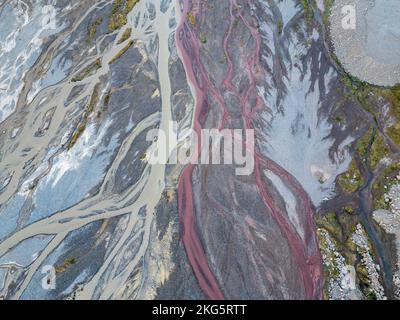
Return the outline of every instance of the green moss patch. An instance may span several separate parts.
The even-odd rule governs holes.
[[[356,159],[353,159],[349,167],[348,171],[344,173],[339,176],[337,181],[340,187],[344,192],[349,193],[353,193],[357,191],[358,189],[364,185],[364,180],[359,169],[355,160]]]
[[[84,131],[90,115],[93,111],[95,106],[98,102],[99,98],[99,85],[97,84],[94,89],[89,103],[85,111],[82,116],[82,118],[78,125],[73,133],[68,145],[67,148],[69,150],[75,145],[77,141]]]
[[[394,184],[398,182],[397,177],[400,171],[400,162],[394,162],[383,171],[383,172],[373,185],[372,191],[374,200],[374,209],[389,209],[390,203],[385,201],[384,195]]]
[[[131,37],[132,29],[133,28],[127,28],[124,32],[121,37],[117,43],[118,44],[120,44],[124,42],[130,38]]]
[[[115,56],[107,63],[110,65],[112,64],[117,60],[124,54],[126,53],[133,44],[134,42],[132,39],[124,48],[120,50],[121,51],[117,53],[116,56]]]
[[[99,57],[96,61],[80,72],[74,77],[70,80],[73,82],[77,82],[81,81],[87,77],[92,75],[95,74],[96,71],[102,67],[101,57],[100,59]]]
[[[380,133],[377,133],[375,137],[371,148],[369,160],[370,160],[370,165],[372,169],[375,169],[381,159],[389,155],[390,151],[388,146]]]
[[[128,15],[139,1],[140,0],[114,0],[113,2],[111,15],[109,19],[109,29],[111,32],[116,30],[120,28],[126,24],[127,22],[127,17]]]
[[[100,19],[98,19],[88,27],[88,35],[87,40],[89,43],[92,42],[96,35],[97,31],[97,27],[102,23],[102,19],[98,18]]]
[[[75,264],[76,262],[76,258],[72,257],[71,257],[67,259],[62,263],[62,264],[55,267],[56,274],[57,273],[61,273],[65,272],[67,268]]]

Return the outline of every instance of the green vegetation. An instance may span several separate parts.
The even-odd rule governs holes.
[[[130,38],[131,37],[132,29],[133,28],[127,28],[122,35],[120,40],[116,43],[119,44],[120,44],[124,42]]]
[[[101,68],[102,66],[101,58],[97,58],[95,62],[90,65],[85,69],[80,72],[74,77],[70,80],[73,82],[77,82],[81,81],[85,78],[94,74],[97,70]]]
[[[361,105],[366,111],[373,115],[376,124],[378,125],[377,119],[378,117],[378,111],[374,109],[374,106],[380,97],[390,96],[391,98],[387,100],[396,101],[396,96],[392,90],[374,87],[356,78],[349,75],[347,75],[343,78],[343,82],[349,89],[351,94]],[[361,158],[365,161],[369,161],[371,169],[375,169],[380,160],[384,157],[390,155],[390,149],[381,133],[377,130],[370,129],[363,139],[358,142],[358,152]],[[400,134],[399,132],[400,126],[396,125],[388,129],[387,133],[392,140],[396,143],[396,141],[400,143]],[[366,159],[367,150],[371,144],[370,154],[368,159]],[[398,98],[400,103],[400,90]],[[400,113],[399,115],[399,121],[400,119]]]
[[[191,12],[188,12],[187,17],[187,19],[189,23],[191,26],[195,26],[196,22],[196,19],[193,13],[194,12],[189,11]]]
[[[126,53],[133,44],[134,42],[132,39],[124,48],[120,50],[121,51],[117,53],[116,56],[115,56],[107,63],[110,65],[112,64],[117,60],[125,53]]]
[[[302,0],[301,2],[303,6],[304,10],[304,17],[307,25],[311,25],[314,15],[313,10],[313,6],[315,6],[315,0]]]
[[[372,128],[370,128],[364,135],[361,139],[358,140],[356,146],[356,150],[357,154],[365,160],[365,156],[372,142],[374,136],[374,132]]]
[[[373,115],[378,126],[378,120],[380,111],[373,108],[381,98],[385,100],[390,104],[390,114],[397,122],[385,130],[388,137],[396,144],[400,147],[400,86],[392,88],[386,88],[374,87],[354,77],[347,75],[343,80],[344,84],[350,89],[351,93],[363,107],[367,111]],[[391,154],[391,151],[380,131],[370,129],[366,135],[357,143],[358,154],[362,157],[364,161],[368,161],[372,170],[376,168],[381,159]],[[400,170],[400,163],[393,163],[382,172],[373,185],[372,191],[374,202],[374,209],[389,209],[390,203],[385,201],[384,195],[397,180],[396,177]],[[343,176],[339,178],[339,184],[345,192],[349,192],[357,190],[358,175],[359,171],[353,164],[346,175],[346,180]],[[368,159],[366,159],[368,146],[371,145]],[[352,181],[349,178],[355,174],[356,179]]]
[[[81,135],[85,129],[86,128],[86,124],[84,123],[79,123],[77,128],[75,130],[70,141],[68,146],[68,150],[72,148],[76,143],[78,139]]]
[[[390,154],[390,151],[381,134],[377,133],[374,138],[374,140],[371,148],[369,160],[370,162],[370,168],[375,169],[380,160]]]
[[[278,31],[279,35],[281,35],[283,31],[283,23],[282,19],[279,19],[278,22],[277,27],[278,25]]]
[[[355,265],[356,261],[356,252],[357,248],[352,240],[352,235],[358,222],[358,217],[353,214],[353,208],[347,207],[336,213],[332,212],[316,216],[317,232],[319,247],[324,258],[324,271],[325,279],[324,294],[325,298],[328,298],[329,279],[336,279],[340,274],[337,264],[337,252],[345,258],[346,264]],[[328,235],[334,246],[333,251],[328,244]]]
[[[340,271],[337,264],[337,260],[335,256],[335,252],[330,249],[327,238],[329,234],[327,231],[321,228],[317,228],[317,235],[319,243],[319,248],[322,255],[325,258],[323,266],[324,276],[325,279],[332,279],[336,278],[340,275]],[[329,281],[325,281],[324,290],[325,298],[328,299],[329,297],[328,295]],[[331,240],[336,248],[338,243],[333,239]]]
[[[400,85],[394,88],[384,88],[371,85],[349,74],[345,74],[342,79],[343,83],[347,88],[347,98],[358,102],[361,107],[372,116],[371,121],[366,132],[354,146],[354,152],[353,159],[347,172],[338,177],[337,182],[343,192],[348,193],[355,193],[366,183],[363,169],[375,171],[374,173],[379,175],[373,183],[372,188],[372,194],[374,209],[388,209],[391,202],[386,202],[384,195],[398,181],[397,176],[400,170],[400,162],[389,163],[380,160],[391,155],[392,151],[392,145],[387,143],[391,139],[395,145],[400,146]],[[362,260],[362,248],[357,248],[351,236],[357,223],[360,222],[358,215],[354,214],[355,202],[352,198],[339,212],[327,214],[317,218],[317,224],[319,228],[328,232],[335,241],[334,245],[338,247],[338,251],[346,258],[348,264],[355,266],[359,285],[366,299],[377,299],[371,288],[371,280],[365,265]],[[324,25],[328,25],[330,12],[335,0],[324,0],[325,10],[323,18]],[[312,17],[313,1],[302,0],[306,22]],[[318,234],[322,253],[325,253],[324,242]],[[341,117],[335,117],[335,121],[341,125],[344,121]],[[337,63],[340,68],[342,66],[332,52],[332,57]],[[385,104],[389,107],[390,121],[387,116]],[[368,254],[374,254],[371,247]],[[343,224],[341,219],[348,219]],[[384,164],[387,168],[381,171]],[[377,169],[380,162],[379,171]]]
[[[384,195],[382,195],[375,201],[374,202],[374,209],[376,210],[380,209],[384,209],[389,210],[390,208],[390,203],[385,201],[385,199]]]
[[[357,101],[369,112],[375,116],[375,113],[369,102],[369,97],[371,93],[375,93],[375,88],[370,85],[367,83],[360,80],[359,79],[348,74],[347,74],[343,77],[342,81],[345,86],[349,89],[352,97],[356,98]]]
[[[109,92],[104,98],[104,106],[108,106],[109,104],[110,99],[111,95]]]
[[[171,189],[168,189],[166,192],[165,197],[168,203],[170,203],[174,200],[175,196],[175,191]]]
[[[323,21],[325,25],[328,25],[329,23],[329,18],[331,11],[332,8],[334,3],[334,0],[324,0],[324,7],[325,9],[323,17]]]
[[[94,108],[98,101],[99,97],[98,90],[99,85],[97,84],[94,89],[89,103],[85,111],[82,116],[81,120],[77,126],[71,138],[67,147],[69,151],[76,143],[79,138],[82,134],[86,127],[87,122],[89,118],[89,115],[93,112]]]
[[[205,44],[206,42],[207,44],[207,39],[205,34],[204,33],[200,33],[200,39],[201,43]]]
[[[348,171],[339,176],[337,181],[340,187],[344,192],[349,193],[353,193],[357,191],[358,189],[364,185],[364,180],[359,169],[355,160],[356,159],[353,159],[349,167]]]
[[[339,273],[337,262],[337,253],[344,257],[346,265],[350,265],[355,267],[359,285],[366,299],[372,299],[376,298],[371,289],[371,281],[366,267],[362,259],[362,253],[365,252],[363,248],[358,247],[353,240],[353,235],[360,221],[358,216],[353,214],[353,208],[346,207],[335,213],[331,212],[323,215],[316,215],[317,232],[320,250],[324,258],[324,272],[325,278],[324,297],[328,298],[329,279],[338,279]],[[365,233],[369,245],[368,253],[372,255],[373,251],[368,235]],[[330,246],[328,242],[328,235],[332,243]],[[333,243],[334,248],[330,247]]]
[[[391,105],[390,115],[394,117],[396,119],[397,123],[387,129],[387,133],[388,135],[396,145],[400,146],[400,85],[390,89],[385,89],[382,91],[382,95]]]
[[[127,23],[127,15],[131,12],[134,7],[140,0],[114,0],[113,2],[111,15],[109,19],[109,29],[111,32],[116,30],[120,28]]]
[[[66,259],[63,263],[55,268],[56,273],[61,273],[65,272],[68,267],[74,265],[76,262],[76,258],[72,257]]]
[[[383,89],[382,94],[391,104],[393,108],[391,110],[391,115],[395,117],[396,119],[400,121],[400,85],[397,86],[389,89]]]
[[[354,209],[352,207],[348,206],[347,206],[343,208],[344,212],[348,214],[352,214],[354,213]]]
[[[371,281],[369,272],[363,257],[365,254],[370,255],[372,259],[374,259],[373,254],[373,250],[372,245],[368,236],[364,228],[363,229],[363,235],[367,242],[367,248],[360,246],[356,247],[356,262],[355,267],[357,276],[359,281],[359,285],[362,292],[364,296],[367,300],[376,300],[377,298],[375,293],[371,287]]]
[[[346,118],[342,116],[335,116],[333,120],[338,124],[341,125],[341,126],[346,124]]]
[[[380,133],[370,128],[357,143],[355,149],[355,155],[364,162],[368,162],[371,169],[375,169],[381,159],[390,154],[390,150]],[[364,184],[364,180],[357,165],[355,158],[354,158],[351,163],[347,172],[339,176],[338,183],[342,190],[347,193],[352,193],[357,191]]]
[[[385,201],[384,195],[394,184],[398,182],[397,177],[400,171],[400,162],[394,162],[386,168],[380,176],[375,182],[372,189],[373,194],[374,198],[374,209],[389,209],[390,203]]]
[[[400,122],[392,126],[387,129],[387,133],[390,138],[396,145],[400,146]]]
[[[100,19],[98,19],[88,27],[88,35],[87,42],[91,43],[95,37],[96,36],[97,28],[102,22],[102,19],[98,18]]]
[[[370,281],[367,269],[365,265],[360,262],[356,264],[356,272],[358,277],[360,281],[360,286],[367,300],[376,300],[377,298],[375,294],[370,288]]]
[[[148,157],[147,153],[144,153],[140,155],[139,159],[142,161],[147,161]]]
[[[333,238],[338,239],[342,239],[343,235],[341,227],[337,218],[336,214],[332,212],[319,216],[317,216],[317,223],[318,227],[323,229],[327,231]]]
[[[350,89],[351,93],[365,109],[367,111],[377,118],[377,113],[371,105],[370,100],[371,95],[375,96],[376,101],[380,98],[387,100],[391,106],[390,111],[390,115],[396,119],[397,123],[391,127],[387,128],[386,132],[389,137],[396,145],[400,146],[400,86],[388,89],[384,88],[374,87],[356,78],[349,75],[346,75],[343,80],[343,83]]]

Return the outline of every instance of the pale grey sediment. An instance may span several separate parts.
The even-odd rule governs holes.
[[[397,16],[400,11],[400,2],[396,0],[377,1],[375,0],[336,0],[331,12],[330,21],[330,26],[331,36],[335,51],[338,58],[347,72],[361,80],[380,86],[393,86],[400,83],[400,21]],[[354,5],[356,12],[356,29],[347,29],[343,28],[342,23],[346,13],[342,13],[342,9],[348,5]]]

